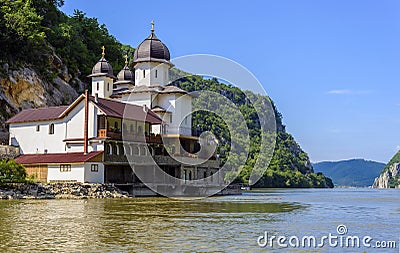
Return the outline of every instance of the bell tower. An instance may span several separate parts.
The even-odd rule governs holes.
[[[114,81],[117,78],[114,76],[112,67],[105,58],[105,48],[106,47],[102,46],[102,56],[101,58],[92,69],[92,74],[87,77],[92,77],[92,96],[97,96],[101,98],[109,98],[113,93],[113,89]]]

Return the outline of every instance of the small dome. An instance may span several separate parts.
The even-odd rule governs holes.
[[[114,83],[116,84],[129,83],[134,84],[134,79],[135,81],[134,74],[129,68],[127,63],[126,63],[123,69],[118,73],[117,78],[117,82]]]
[[[153,25],[150,36],[143,41],[137,48],[134,53],[134,57],[133,60],[134,64],[141,62],[157,62],[171,64],[169,61],[170,61],[170,53],[168,49],[165,44],[164,44],[158,39],[154,33],[154,27]]]
[[[106,74],[113,75],[113,70],[111,64],[109,64],[107,60],[103,56],[96,64],[93,68],[92,70],[92,74]]]
[[[87,77],[105,76],[112,77],[110,78],[116,79],[116,77],[114,76],[112,67],[105,58],[105,53],[104,51],[105,49],[103,45],[102,50],[103,50],[101,59],[96,63],[92,70],[92,74]]]

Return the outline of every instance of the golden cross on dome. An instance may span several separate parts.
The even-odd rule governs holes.
[[[151,23],[152,26],[151,29],[152,34],[154,31],[154,23],[155,25],[154,20],[152,20]]]
[[[125,61],[126,66],[128,63],[128,55],[124,55]]]
[[[104,58],[105,54],[105,49],[104,45],[101,47],[102,51],[102,55]]]

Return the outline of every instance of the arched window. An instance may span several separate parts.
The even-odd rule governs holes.
[[[116,143],[114,146],[113,144],[113,155],[119,155],[119,151],[118,146]]]
[[[106,146],[107,148],[106,152],[111,155],[112,155],[112,146],[113,145],[109,144]]]
[[[54,125],[52,122],[49,126],[49,134],[52,134],[50,135],[54,134]]]
[[[139,126],[138,129],[138,134],[143,134],[143,131],[142,126]]]
[[[142,156],[146,156],[147,155],[147,151],[146,147],[143,146],[140,151],[140,155]]]
[[[139,148],[137,146],[133,146],[132,149],[132,155],[139,155]]]

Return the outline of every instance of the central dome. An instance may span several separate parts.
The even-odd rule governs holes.
[[[142,62],[157,62],[171,64],[170,61],[170,53],[168,49],[165,44],[164,44],[158,39],[154,33],[154,29],[152,29],[152,31],[149,37],[144,40],[138,47],[135,51],[133,60],[134,64]]]

